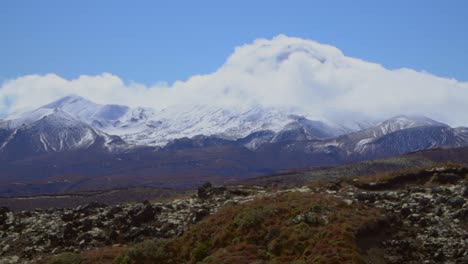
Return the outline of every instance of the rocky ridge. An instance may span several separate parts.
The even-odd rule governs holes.
[[[383,259],[388,263],[468,263],[468,185],[466,180],[467,170],[460,168],[456,169],[436,168],[436,169],[408,175],[406,177],[413,177],[414,181],[424,181],[420,184],[392,190],[391,184],[386,183],[388,190],[377,190],[383,187],[373,183],[362,187],[366,187],[373,191],[362,191],[357,193],[353,196],[359,201],[383,210],[385,214],[391,217],[391,221],[385,229],[388,233],[387,237],[378,243],[377,248],[384,249]],[[372,247],[368,247],[368,251],[372,255]],[[378,233],[382,230],[373,230]]]
[[[324,184],[311,184],[307,186],[283,188],[251,187],[241,186],[214,186],[207,184],[199,188],[197,193],[192,196],[163,203],[145,202],[109,206],[95,202],[71,209],[57,209],[13,212],[6,208],[0,208],[0,263],[32,263],[44,257],[64,252],[79,252],[104,246],[117,246],[140,241],[149,238],[167,238],[181,235],[187,228],[224,207],[248,202],[258,198],[278,195],[287,192],[307,192],[333,196],[341,199],[350,206],[360,203],[380,209],[384,219],[375,225],[367,227],[357,234],[357,241],[367,263],[468,263],[468,183],[466,178],[468,169],[462,168],[437,168],[403,175],[386,180],[367,182],[359,180],[343,180],[329,181]],[[307,222],[308,216],[303,213],[290,220]]]

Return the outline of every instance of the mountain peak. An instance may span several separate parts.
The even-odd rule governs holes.
[[[70,94],[57,100],[50,103],[42,107],[47,108],[61,108],[65,106],[66,105],[76,104],[80,104],[80,105],[84,104],[88,105],[89,104],[94,104],[94,103],[80,96],[74,94]]]
[[[449,126],[445,124],[434,120],[424,116],[410,115],[398,115],[382,122],[382,123],[378,125],[389,125],[387,124],[397,125],[405,128],[423,126]]]
[[[437,126],[438,127],[450,127],[443,123],[434,120],[424,116],[399,115],[398,115],[384,121],[380,123],[373,127],[363,130],[364,134],[357,132],[363,135],[364,138],[369,138],[367,137],[375,138],[404,129],[419,127]]]

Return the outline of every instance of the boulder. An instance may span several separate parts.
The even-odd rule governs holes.
[[[374,193],[362,192],[361,193],[357,193],[355,197],[358,200],[363,202],[366,201],[372,203],[374,203],[376,199],[376,195]]]
[[[129,214],[132,219],[136,224],[140,224],[148,222],[154,220],[156,213],[160,212],[162,210],[158,207],[154,208],[156,207],[151,206],[151,204],[147,203],[141,208],[137,208],[134,210],[129,212]]]
[[[200,187],[198,188],[197,193],[198,198],[202,199],[203,200],[211,198],[213,196],[222,195],[227,190],[224,186],[214,187],[211,183],[207,182]]]
[[[447,204],[455,208],[462,208],[465,203],[465,199],[462,197],[456,196],[458,197],[453,197],[449,199],[448,198]]]
[[[65,212],[62,216],[62,218],[61,216],[62,221],[67,222],[73,221],[75,218],[74,214],[71,212]]]
[[[65,239],[69,239],[73,238],[76,234],[76,231],[74,229],[72,224],[70,223],[66,223],[63,229],[63,238]]]
[[[210,213],[208,209],[203,208],[201,209],[195,210],[192,214],[191,220],[192,218],[192,223],[194,223],[198,222],[204,218],[205,217],[209,215]]]
[[[465,186],[463,191],[462,192],[462,196],[466,198],[468,198],[468,186]]]
[[[456,183],[464,177],[454,173],[435,173],[433,177],[432,182],[435,182],[443,184],[454,184]]]
[[[79,213],[83,213],[87,215],[91,213],[93,212],[91,211],[98,209],[98,208],[102,208],[107,207],[107,205],[102,203],[96,202],[91,202],[87,204],[82,206],[79,206],[74,210]]]

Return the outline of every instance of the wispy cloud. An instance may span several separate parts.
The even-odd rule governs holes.
[[[0,89],[0,112],[10,112],[39,106],[69,94],[77,94],[100,103],[114,103],[135,106],[149,106],[158,108],[181,104],[215,104],[227,107],[235,105],[254,104],[269,106],[279,105],[299,108],[312,117],[327,119],[338,122],[342,120],[357,117],[384,118],[399,114],[425,115],[453,125],[468,125],[468,83],[455,80],[438,77],[429,73],[406,69],[389,70],[377,64],[346,56],[337,48],[308,40],[281,35],[271,39],[259,39],[250,44],[238,47],[222,66],[214,73],[193,76],[185,81],[178,81],[170,85],[155,85],[150,87],[135,83],[126,83],[117,76],[107,73],[95,76],[84,75],[72,80],[68,80],[54,74],[24,76],[16,79],[5,81]]]

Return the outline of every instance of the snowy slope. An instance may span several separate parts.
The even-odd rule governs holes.
[[[70,95],[62,98],[49,104],[42,107],[42,108],[55,109],[59,109],[70,114],[74,117],[78,119],[89,123],[95,120],[106,120],[110,121],[117,120],[123,116],[130,108],[126,106],[116,105],[103,105],[97,104],[86,99],[82,97],[74,95]]]
[[[0,128],[14,129],[46,119],[51,121],[51,116],[61,121],[56,124],[47,124],[57,129],[70,127],[69,123],[80,127],[87,125],[80,136],[68,135],[69,144],[65,148],[71,148],[75,145],[86,146],[89,136],[96,140],[93,135],[104,138],[115,135],[132,145],[163,146],[177,139],[190,138],[203,135],[192,142],[182,144],[181,141],[171,147],[190,145],[201,145],[212,144],[212,137],[235,142],[254,151],[266,144],[273,143],[300,141],[318,141],[314,146],[314,151],[327,151],[331,148],[339,148],[350,154],[355,153],[367,153],[370,147],[376,149],[375,141],[387,135],[400,131],[417,128],[432,127],[450,128],[444,124],[425,117],[415,116],[397,116],[372,126],[374,121],[359,120],[355,122],[356,126],[369,127],[359,131],[355,131],[340,124],[332,124],[328,122],[308,119],[306,114],[302,113],[297,109],[275,107],[243,106],[224,108],[214,106],[192,105],[177,105],[161,109],[156,109],[141,107],[132,108],[119,105],[100,105],[78,96],[67,96],[33,111],[17,115],[11,116],[0,122]],[[456,142],[468,139],[468,131],[464,128],[457,128],[447,137],[456,136]],[[42,144],[49,149],[61,149],[59,144],[50,145]],[[402,136],[407,144],[411,144],[411,138]],[[432,130],[425,129],[426,133],[436,133]],[[426,140],[430,140],[434,137],[428,136]],[[435,141],[432,145],[441,145]],[[447,130],[441,130],[442,135]],[[411,133],[415,135],[422,136],[421,134]],[[354,123],[350,120],[347,124]]]
[[[395,153],[404,153],[428,148],[448,146],[453,147],[463,146],[468,143],[466,130],[463,128],[454,129],[443,123],[441,123],[426,117],[416,116],[408,116],[400,115],[384,121],[375,126],[359,131],[346,134],[333,139],[324,141],[316,144],[315,149],[319,150],[331,147],[335,147],[345,151],[348,155],[365,154],[377,152],[384,153],[391,150]]]
[[[401,115],[389,119],[382,122],[372,127],[359,131],[347,134],[340,138],[340,144],[349,145],[346,147],[354,152],[364,152],[367,146],[376,140],[388,134],[407,129],[421,127],[448,127],[448,125],[435,121],[426,117],[414,116],[409,116]]]
[[[230,109],[212,106],[194,105],[179,105],[161,109],[154,109],[141,107],[131,108],[119,105],[100,105],[78,96],[72,95],[58,100],[31,112],[10,118],[11,126],[16,126],[29,119],[38,119],[54,109],[58,109],[83,122],[109,134],[119,136],[129,144],[140,145],[163,146],[175,139],[186,137],[190,138],[198,135],[213,136],[233,140],[243,138],[255,132],[264,131],[278,132],[282,131],[303,128],[308,138],[327,138],[342,134],[342,129],[321,122],[317,122],[306,119],[297,109],[285,108],[267,108],[258,106],[229,108]]]
[[[98,130],[87,124],[76,119],[69,114],[59,109],[41,108],[33,111],[11,117],[0,125],[6,135],[0,143],[0,153],[13,157],[24,157],[34,154],[95,148],[99,149],[112,150],[124,145],[124,142],[118,137],[109,135]]]
[[[295,119],[288,114],[292,112],[279,109],[254,107],[250,108],[226,109],[210,106],[191,105],[193,106],[179,106],[153,111],[150,116],[142,119],[135,117],[135,112],[132,112],[130,116],[122,120],[121,124],[115,132],[131,143],[150,145],[164,145],[168,142],[174,139],[186,137],[193,137],[197,135],[216,136],[226,139],[237,139],[245,137],[255,132],[268,130],[269,131],[277,132],[281,130],[288,124]],[[139,127],[142,130],[134,130]]]
[[[439,122],[426,117],[420,116],[410,116],[400,115],[387,120],[379,124],[375,127],[371,129],[374,133],[374,137],[377,137],[403,129],[418,127],[427,126],[443,126],[448,127],[448,125]]]

